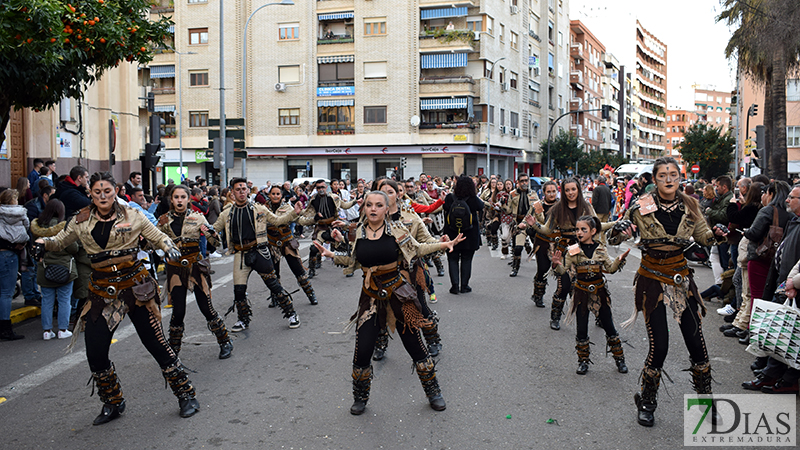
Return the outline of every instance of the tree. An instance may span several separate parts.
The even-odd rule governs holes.
[[[559,132],[552,141],[550,147],[550,153],[553,163],[553,167],[561,174],[566,174],[568,170],[575,170],[575,164],[584,156],[583,147],[579,142],[576,135],[560,129]],[[547,141],[540,143],[540,150],[547,156]]]
[[[628,161],[625,158],[617,154],[614,154],[606,150],[592,150],[587,153],[584,153],[583,156],[579,162],[579,170],[581,174],[596,174],[607,165],[616,168]]]
[[[146,64],[152,60],[154,47],[161,45],[168,35],[171,19],[163,18],[156,22],[150,22],[150,0],[73,0],[69,2],[57,0],[0,0],[0,97],[0,145],[6,137],[2,134],[10,118],[11,109],[31,108],[38,110],[50,108],[65,98],[81,99],[87,86],[100,79],[104,72],[117,66],[125,61]]]
[[[736,141],[730,132],[721,134],[722,127],[713,127],[701,122],[690,127],[684,135],[684,141],[676,148],[680,151],[683,160],[690,164],[698,164],[700,168],[699,176],[708,179],[728,173],[730,164],[733,160],[733,153]]]

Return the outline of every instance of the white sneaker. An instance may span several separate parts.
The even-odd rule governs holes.
[[[500,258],[501,260],[505,260],[507,259],[507,255],[503,254],[503,256],[502,254]]]
[[[65,339],[69,338],[73,336],[73,333],[68,330],[62,330],[64,331],[59,330],[58,333],[58,339]]]
[[[246,330],[248,327],[248,325],[241,321],[237,321],[233,326],[231,329],[232,332],[240,332]]]
[[[54,332],[50,331],[44,331],[43,335],[43,339],[46,340],[50,340],[56,337],[56,335]]]
[[[725,315],[730,315],[736,312],[736,308],[735,310],[730,304],[726,304],[725,307],[717,309],[717,313],[720,315],[727,316]]]
[[[289,322],[289,328],[292,329],[298,328],[300,325],[299,316],[298,318],[297,313],[294,313],[288,318]]]
[[[212,259],[221,258],[222,256],[217,250],[209,255],[209,259]]]

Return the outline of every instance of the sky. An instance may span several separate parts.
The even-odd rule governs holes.
[[[719,0],[673,0],[669,1],[629,0],[569,0],[569,19],[582,21],[602,44],[626,67],[626,71],[633,72],[635,67],[635,50],[636,42],[635,25],[637,18],[642,26],[667,46],[668,55],[667,66],[667,101],[669,109],[694,109],[693,85],[709,86],[719,91],[732,91],[735,87],[735,61],[726,60],[724,53],[731,31],[724,23],[716,23],[715,19],[720,10]]]

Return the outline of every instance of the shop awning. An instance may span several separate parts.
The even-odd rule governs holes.
[[[350,12],[335,13],[327,14],[320,14],[317,19],[321,21],[338,20],[345,19],[350,19],[354,18],[354,12],[350,11]]]
[[[450,68],[465,67],[467,66],[467,53],[441,53],[437,54],[421,54],[421,68],[425,69]]]
[[[175,65],[165,65],[163,66],[150,66],[150,79],[163,78],[175,78]]]
[[[354,55],[345,55],[341,56],[326,56],[318,57],[318,64],[344,63],[351,62],[355,61]]]
[[[445,8],[427,9],[421,10],[421,20],[437,19],[441,18],[458,17],[468,16],[467,7],[449,7]]]
[[[437,110],[460,109],[465,109],[468,105],[468,97],[457,97],[455,98],[445,98],[423,99],[420,100],[420,110]]]
[[[154,110],[154,112],[174,112],[175,110],[175,106],[173,105],[155,105]]]
[[[323,107],[346,106],[354,106],[354,99],[338,99],[334,100],[318,100],[317,105],[319,107]]]

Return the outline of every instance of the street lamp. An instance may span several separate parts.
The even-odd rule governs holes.
[[[249,24],[254,15],[263,8],[274,5],[283,5],[287,6],[294,5],[293,0],[283,0],[280,2],[274,2],[263,5],[254,10],[247,19],[244,29],[242,42],[243,42],[242,73],[242,101],[241,112],[243,121],[246,128],[246,96],[247,90],[246,67],[247,61],[246,57],[247,49],[247,42],[246,37]]]
[[[487,159],[486,176],[489,177],[490,175],[490,137],[491,133],[490,122],[488,121],[493,118],[489,115],[489,111],[487,111],[487,132],[486,143]],[[493,62],[486,60],[492,63],[492,67],[489,74],[489,82],[487,85],[487,108],[491,108],[490,98],[491,88],[491,81],[493,77],[493,72],[495,65],[507,57],[502,57]]]
[[[551,138],[553,129],[558,121],[558,120],[571,114],[576,114],[583,112],[593,112],[602,111],[602,108],[598,109],[592,109],[584,110],[580,109],[586,101],[583,101],[577,110],[573,111],[569,111],[561,115],[555,119],[549,128],[547,140],[547,158],[548,156],[547,176],[551,177],[552,166],[551,153]],[[587,96],[587,100],[590,99],[593,97]]]
[[[178,56],[178,60],[177,71],[179,83],[178,90],[179,101],[178,112],[178,126],[179,148],[179,176],[182,183],[183,171],[183,163],[182,130],[182,85],[181,58],[182,55],[191,55],[198,54],[195,52],[180,52],[174,49],[172,49]]]

